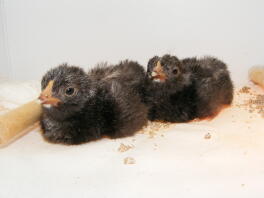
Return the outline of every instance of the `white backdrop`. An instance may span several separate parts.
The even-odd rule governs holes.
[[[264,63],[264,27],[263,23],[264,15],[264,1],[260,0],[199,0],[135,0],[131,1],[117,0],[95,0],[91,1],[83,0],[0,0],[0,74],[19,80],[34,79],[39,79],[46,70],[63,62],[67,62],[87,68],[101,61],[108,61],[113,63],[126,58],[137,60],[145,66],[149,58],[156,54],[173,53],[180,57],[195,56],[200,56],[208,54],[214,55],[224,60],[230,67],[233,77],[236,82],[246,78],[247,71],[250,66]]]

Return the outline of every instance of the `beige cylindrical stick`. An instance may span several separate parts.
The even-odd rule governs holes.
[[[0,145],[4,145],[7,144],[18,137],[24,134],[27,128],[31,126],[38,121],[41,115],[41,104],[40,104],[36,101],[32,101],[30,102],[25,104],[3,115],[0,115]]]
[[[249,71],[249,79],[253,82],[263,87],[264,89],[264,66],[254,66],[256,67],[252,67]]]

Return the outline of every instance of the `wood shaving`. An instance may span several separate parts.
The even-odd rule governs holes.
[[[240,105],[241,108],[241,106],[247,109],[249,113],[256,113],[260,114],[264,119],[264,95],[256,95],[251,99],[246,100],[245,99],[244,104]]]
[[[145,127],[140,131],[139,132],[140,134],[144,134],[149,135],[149,138],[153,138],[158,135],[161,135],[163,138],[164,136],[165,135],[161,134],[162,130],[167,129],[172,125],[171,123],[161,122],[149,122],[147,126]]]
[[[250,93],[250,87],[245,86],[239,90],[239,93]]]
[[[135,147],[133,146],[135,145],[126,145],[122,143],[121,143],[118,149],[119,152],[125,152]]]
[[[251,90],[252,89],[248,87],[244,87],[238,91],[241,93],[245,95],[246,96],[246,100],[245,98],[242,103],[236,105],[237,107],[246,109],[249,113],[257,113],[262,117],[264,118],[264,96],[263,94],[259,94],[255,93]]]
[[[130,157],[125,157],[127,158],[124,158],[123,162],[125,162],[123,163],[127,165],[130,164],[135,164],[136,162],[136,160],[134,158]]]
[[[211,135],[212,134],[209,133],[205,134],[204,139],[211,139]]]

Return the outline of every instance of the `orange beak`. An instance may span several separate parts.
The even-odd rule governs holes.
[[[161,81],[165,81],[166,79],[166,74],[165,74],[161,65],[160,61],[158,61],[156,65],[153,69],[153,71],[151,75],[153,79],[159,79]]]
[[[42,92],[39,97],[38,99],[40,100],[42,104],[49,104],[53,106],[58,106],[58,105],[61,101],[60,99],[53,97],[52,96],[52,90],[54,81],[52,80],[51,80],[46,87]]]

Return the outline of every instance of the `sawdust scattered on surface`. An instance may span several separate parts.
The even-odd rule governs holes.
[[[172,124],[173,123],[161,122],[156,121],[154,122],[148,122],[148,125],[145,127],[140,131],[138,132],[141,134],[145,134],[149,136],[149,138],[153,138],[157,136],[157,135],[161,135],[159,136],[164,137],[164,134],[162,134],[163,130],[168,129]]]
[[[130,157],[126,157],[127,158],[124,158],[123,162],[125,163],[123,164],[129,165],[137,163],[136,162],[136,160],[134,158]]]
[[[122,143],[121,143],[118,149],[119,152],[125,152],[129,150],[134,148],[134,145],[126,145]]]
[[[264,118],[264,94],[260,94],[256,92],[249,87],[245,86],[238,91],[237,95],[239,95],[243,94],[245,98],[243,99],[241,103],[236,104],[236,107],[242,108],[247,110],[250,113],[256,113],[260,115],[260,116]]]

